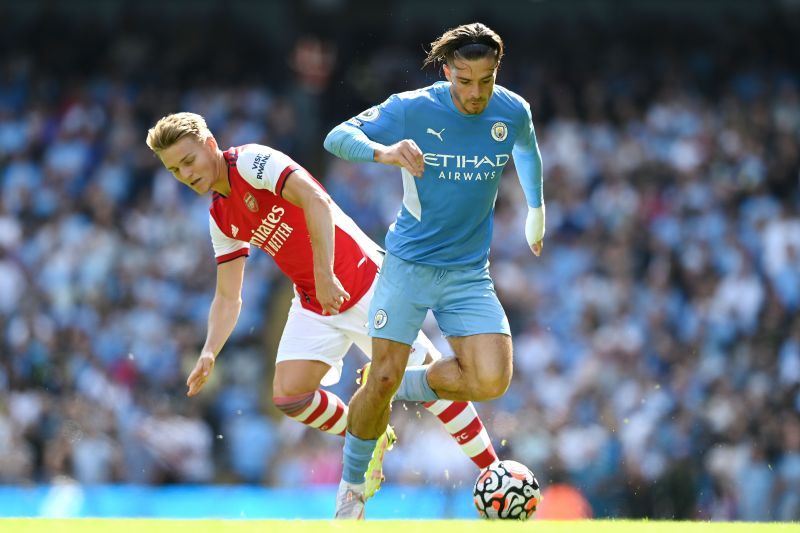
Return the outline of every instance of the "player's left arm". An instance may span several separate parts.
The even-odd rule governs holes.
[[[541,254],[545,232],[545,206],[543,196],[543,173],[542,160],[532,121],[530,107],[525,101],[523,106],[526,111],[521,130],[512,152],[517,172],[528,206],[525,228],[526,239],[533,253],[537,256]]]
[[[281,191],[282,198],[303,209],[308,230],[310,235],[313,256],[316,296],[325,314],[333,315],[338,314],[340,308],[350,297],[349,293],[344,289],[334,272],[335,225],[333,219],[333,202],[329,195],[302,169],[297,169],[289,174]]]

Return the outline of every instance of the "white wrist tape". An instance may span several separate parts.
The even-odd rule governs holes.
[[[532,245],[542,240],[545,233],[545,206],[543,205],[540,207],[529,207],[525,227],[525,234],[528,244]]]

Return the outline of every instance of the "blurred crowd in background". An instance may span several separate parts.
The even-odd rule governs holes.
[[[514,332],[515,375],[506,396],[477,406],[501,456],[527,463],[544,486],[565,482],[583,492],[596,516],[763,520],[800,520],[800,48],[787,46],[800,32],[790,16],[731,17],[700,21],[624,16],[614,21],[573,20],[528,31],[477,14],[449,25],[480,18],[503,36],[508,50],[497,81],[529,100],[544,162],[547,230],[543,255],[534,259],[524,240],[525,203],[512,165],[506,170],[496,208],[491,270]],[[394,168],[336,160],[325,153],[321,142],[329,128],[396,92],[433,83],[440,73],[420,69],[424,46],[449,26],[430,22],[403,31],[316,26],[279,44],[256,32],[237,32],[236,18],[189,16],[174,25],[133,13],[105,25],[90,19],[64,25],[44,11],[0,35],[0,260],[0,484],[36,484],[68,477],[83,483],[252,483],[284,486],[337,483],[343,442],[284,418],[270,405],[273,359],[292,291],[265,253],[248,258],[241,318],[203,394],[188,400],[184,383],[202,345],[216,275],[206,216],[210,198],[197,196],[170,177],[144,143],[147,128],[166,113],[186,110],[203,114],[222,147],[252,142],[268,144],[289,154],[321,180],[337,203],[379,243],[401,202],[400,175]],[[401,444],[387,456],[387,482],[461,487],[472,485],[477,472],[434,418],[417,404],[397,404],[393,413]],[[363,357],[354,350],[334,391],[349,400]],[[431,319],[425,328],[445,354],[451,352]]]

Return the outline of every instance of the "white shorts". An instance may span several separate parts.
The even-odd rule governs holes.
[[[335,384],[340,380],[344,357],[354,342],[368,358],[372,357],[372,341],[368,334],[369,308],[378,277],[368,291],[355,306],[340,314],[330,316],[317,314],[302,307],[298,295],[293,298],[284,330],[278,348],[276,362],[295,360],[312,360],[326,362],[331,368],[322,379],[321,384],[327,386]],[[442,356],[421,330],[413,343],[408,365],[421,365],[429,353],[435,361]]]

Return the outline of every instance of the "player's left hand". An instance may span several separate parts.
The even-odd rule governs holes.
[[[209,378],[215,364],[215,357],[213,353],[205,352],[200,355],[194,368],[187,379],[186,384],[189,388],[187,396],[191,397],[199,393]]]
[[[350,295],[343,287],[338,279],[334,274],[330,276],[321,276],[315,277],[315,282],[316,296],[322,308],[323,315],[337,315],[342,305],[350,299]]]
[[[526,239],[534,255],[539,257],[543,248],[543,239],[545,232],[545,205],[538,207],[529,207],[526,220],[525,231]]]

